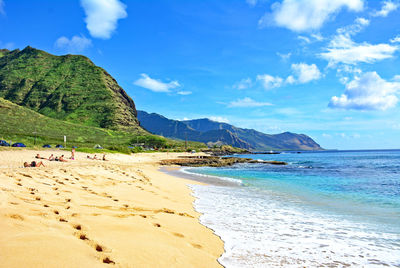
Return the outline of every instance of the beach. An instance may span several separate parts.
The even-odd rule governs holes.
[[[0,151],[0,267],[107,267],[111,265],[118,267],[221,267],[217,260],[224,251],[223,241],[209,229],[199,223],[200,214],[193,209],[194,198],[188,184],[200,184],[198,182],[176,177],[159,171],[158,162],[162,159],[174,158],[185,153],[147,153],[130,155],[116,154],[107,154],[107,161],[86,159],[88,154],[77,152],[74,159],[64,163],[42,160],[46,167],[22,168],[24,162],[36,161],[34,157],[38,152],[43,157],[47,157],[51,154],[70,156],[69,152],[51,149],[42,151],[20,150]]]

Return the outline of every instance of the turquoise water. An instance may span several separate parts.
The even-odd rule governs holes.
[[[273,155],[242,155],[254,159],[286,161],[290,165],[280,166],[260,164],[241,164],[226,168],[192,168],[185,171],[206,175],[237,180],[241,185],[237,187],[225,186],[192,186],[197,199],[196,208],[204,214],[202,218],[203,223],[216,231],[226,243],[226,252],[219,261],[228,267],[257,267],[290,266],[297,267],[302,264],[308,267],[326,266],[341,267],[346,265],[357,266],[391,266],[400,267],[400,151],[337,151],[336,152],[288,153]]]

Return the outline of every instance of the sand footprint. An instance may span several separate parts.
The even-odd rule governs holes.
[[[174,232],[173,235],[178,237],[183,238],[185,237],[183,234]]]

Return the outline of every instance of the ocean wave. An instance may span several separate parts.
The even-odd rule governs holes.
[[[180,171],[187,174],[203,177],[215,179],[219,180],[232,182],[238,185],[242,185],[243,183],[243,181],[242,180],[229,177],[220,176],[216,176],[204,174],[193,172],[189,171],[189,169],[194,169],[192,168],[181,168]]]

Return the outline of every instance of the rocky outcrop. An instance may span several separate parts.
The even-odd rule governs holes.
[[[186,157],[182,157],[177,159],[167,159],[160,162],[161,165],[173,165],[184,166],[199,167],[203,166],[216,167],[231,166],[235,164],[242,163],[266,164],[279,165],[287,165],[287,162],[278,161],[274,161],[256,160],[248,158],[229,157],[207,156],[195,156],[191,157],[190,156]]]

